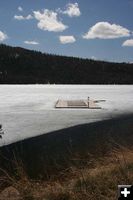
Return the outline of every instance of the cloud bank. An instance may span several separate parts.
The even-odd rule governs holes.
[[[111,24],[107,22],[99,22],[97,23],[89,29],[89,30],[83,37],[83,38],[88,39],[93,39],[97,38],[102,39],[111,39],[123,37],[127,37],[130,36],[130,31],[127,29],[119,25],[113,24]]]
[[[76,40],[74,36],[59,36],[59,39],[62,44],[74,43]]]

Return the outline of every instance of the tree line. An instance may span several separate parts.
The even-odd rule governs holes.
[[[13,47],[2,44],[0,46],[0,84],[49,84],[47,83],[54,84],[133,84],[133,64],[125,63],[117,63],[101,61],[91,60],[93,59],[85,59],[72,57],[53,55],[48,54],[22,48],[18,47]]]

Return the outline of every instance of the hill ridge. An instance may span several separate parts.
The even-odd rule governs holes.
[[[40,52],[40,51],[31,50],[20,47],[13,47],[2,44],[0,46],[0,84],[48,84],[48,83],[53,84],[133,84],[133,64],[125,63],[117,63],[102,61],[98,61],[90,59],[72,57],[55,55]]]

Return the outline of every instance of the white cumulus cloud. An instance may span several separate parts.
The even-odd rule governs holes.
[[[32,12],[34,13],[34,17],[39,21],[37,26],[39,26],[37,27],[43,30],[57,32],[61,32],[65,30],[68,26],[64,25],[61,20],[58,19],[58,14],[55,12],[51,10],[45,9],[43,12],[37,11]]]
[[[131,39],[124,41],[125,42],[121,45],[123,46],[126,46],[133,47],[133,39]]]
[[[122,45],[122,46],[126,46],[133,47],[133,39],[129,39],[129,40],[124,41]]]
[[[59,36],[59,39],[62,44],[74,43],[76,40],[74,36]]]
[[[23,10],[23,9],[20,5],[18,8],[18,11],[22,12]]]
[[[0,41],[3,41],[7,39],[8,37],[6,34],[1,31],[0,32]]]
[[[68,5],[67,3],[66,9],[67,10],[63,11],[60,9],[58,9],[58,11],[69,16],[70,17],[77,17],[81,15],[81,13],[78,3],[69,3]]]
[[[130,30],[127,29],[119,25],[113,24],[111,24],[107,22],[99,22],[97,23],[89,29],[89,30],[83,37],[83,38],[88,39],[93,39],[97,38],[102,39],[111,39],[123,37],[127,37],[131,35]]]
[[[29,40],[23,42],[26,44],[31,45],[38,45],[39,43],[35,41],[31,40],[33,41],[27,41]]]
[[[33,19],[33,16],[29,14],[30,15],[24,16],[20,15],[16,15],[15,14],[14,19],[19,20],[28,20]]]

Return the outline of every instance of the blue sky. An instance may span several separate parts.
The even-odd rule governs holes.
[[[111,1],[103,0],[56,0],[40,0],[36,1],[32,0],[12,0],[9,4],[9,0],[0,0],[0,43],[3,43],[14,46],[20,46],[25,48],[38,50],[43,52],[62,55],[90,58],[101,60],[115,61],[120,62],[133,62],[133,0],[109,0]]]

